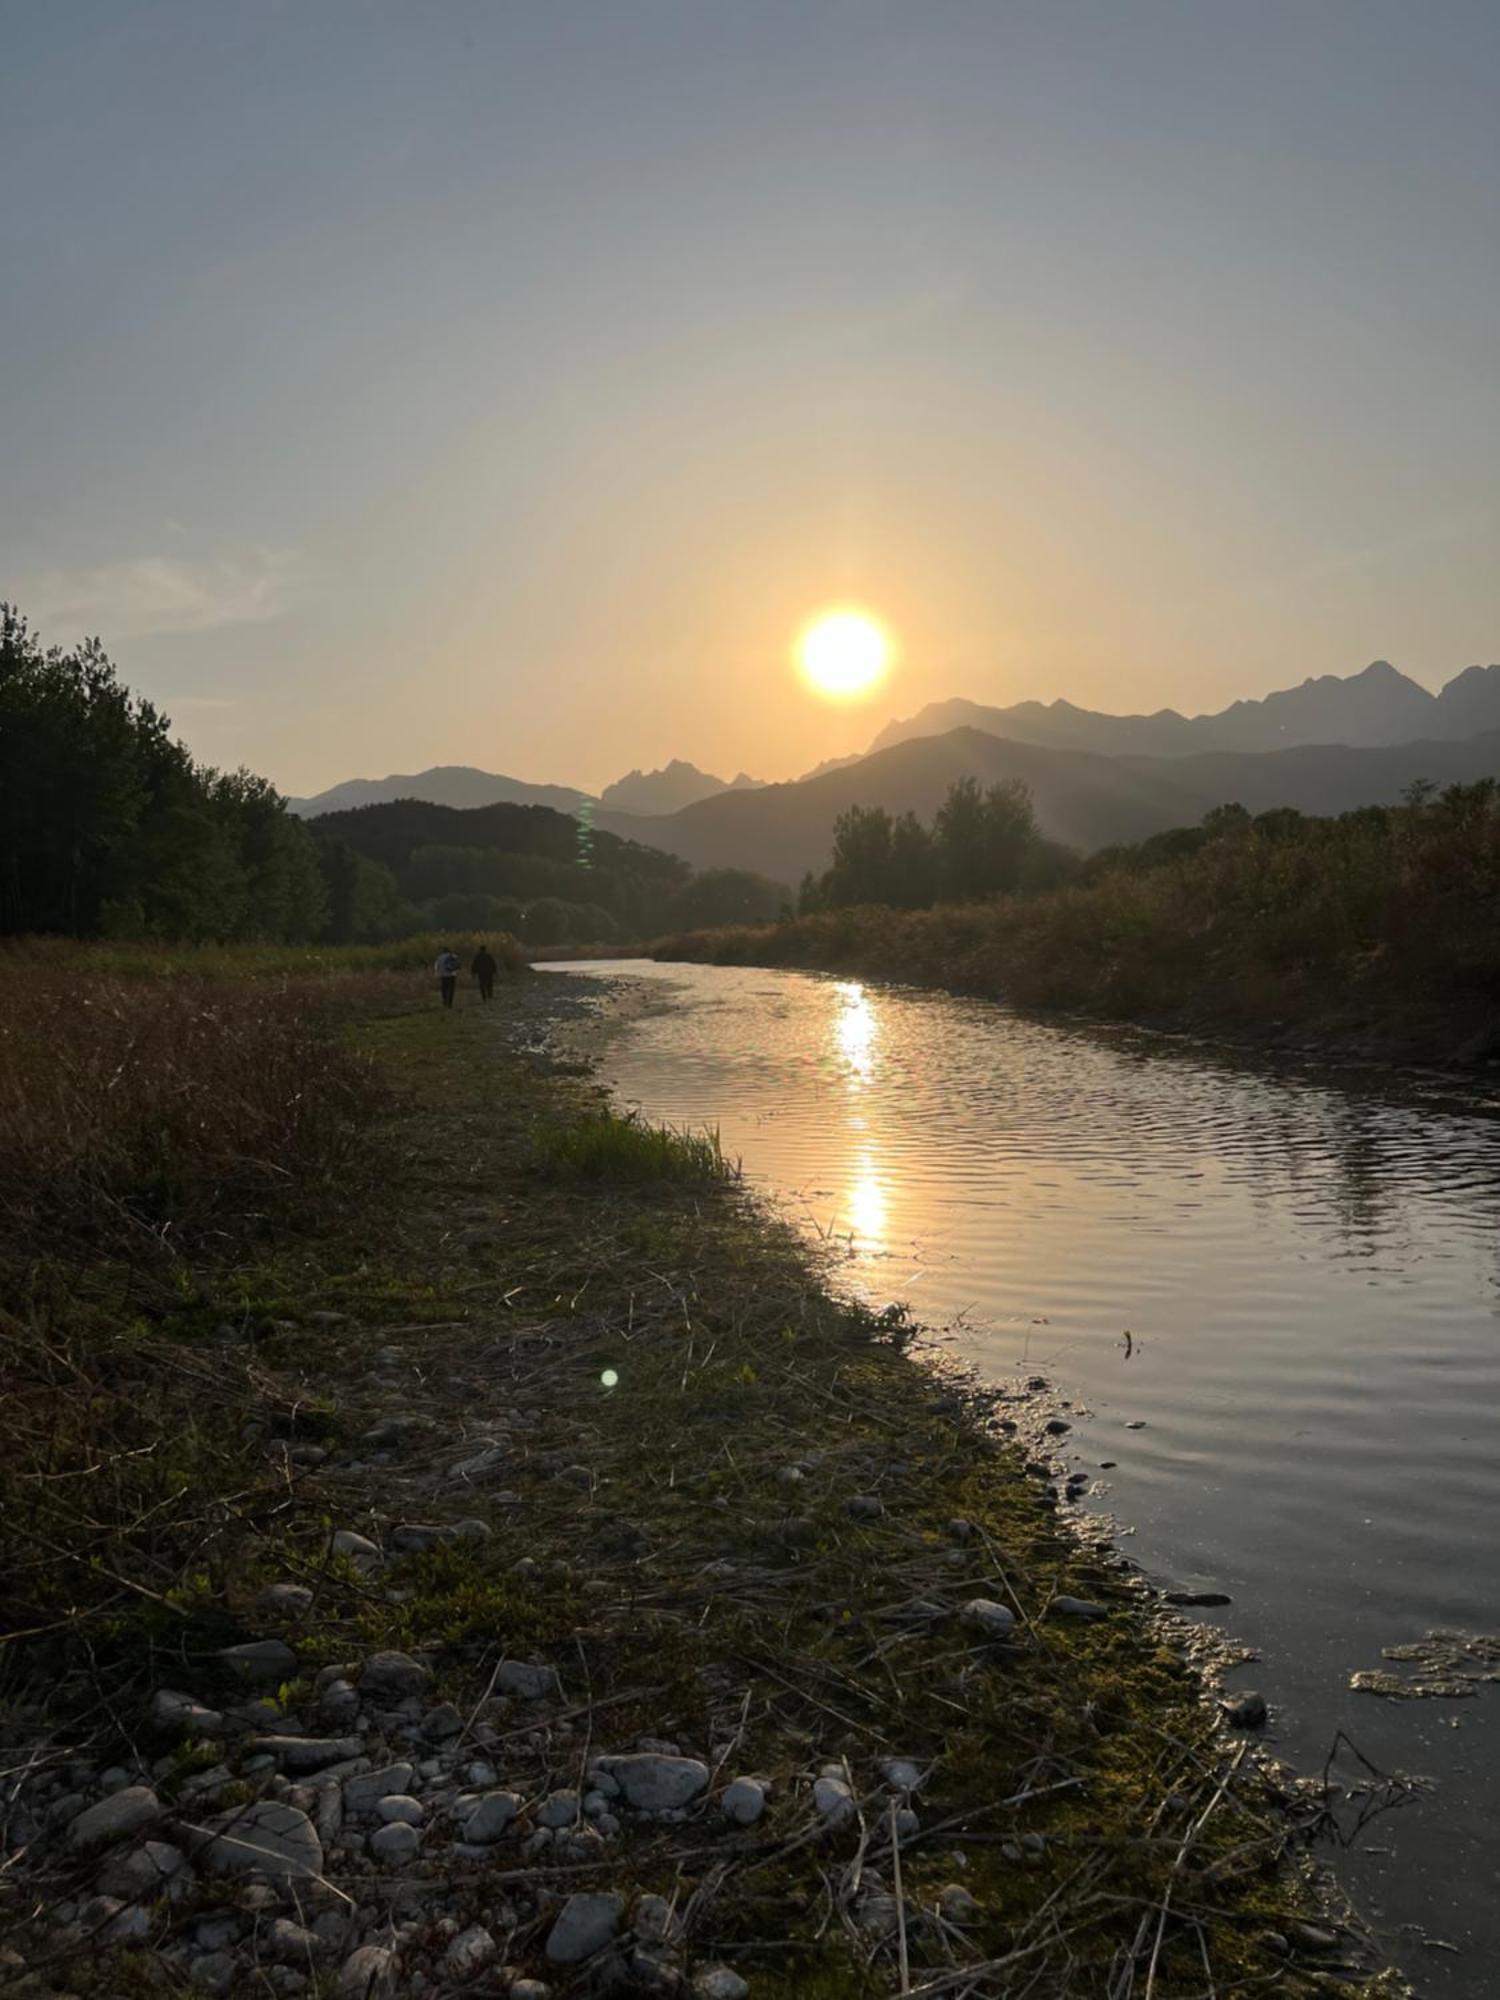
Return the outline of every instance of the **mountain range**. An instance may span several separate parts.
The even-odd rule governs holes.
[[[675,758],[666,766],[648,773],[636,768],[607,787],[599,794],[599,804],[612,810],[648,814],[670,813],[725,791],[756,789],[763,783],[742,772],[728,782],[689,763]]]
[[[573,787],[531,783],[469,766],[438,766],[413,774],[394,774],[381,779],[350,779],[313,796],[288,799],[289,809],[306,818],[409,798],[460,809],[473,809],[496,804],[543,805],[567,813],[575,812],[594,795]],[[616,810],[650,814],[670,813],[726,790],[756,788],[761,782],[742,772],[728,782],[681,760],[673,760],[666,767],[647,773],[637,769],[603,789],[598,802]]]

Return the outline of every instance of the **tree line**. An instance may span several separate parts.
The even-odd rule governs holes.
[[[802,914],[866,904],[920,910],[938,903],[974,901],[1014,891],[1055,887],[1077,868],[1076,856],[1039,833],[1030,789],[1017,779],[982,788],[972,777],[955,782],[929,827],[910,811],[895,817],[883,807],[852,806],[835,820],[832,862],[822,876],[806,875],[798,894]]]

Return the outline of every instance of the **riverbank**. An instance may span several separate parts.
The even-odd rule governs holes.
[[[1455,973],[1451,985],[1434,991],[1430,967],[1414,961],[1410,977],[1395,978],[1373,955],[1349,969],[1257,966],[1226,964],[1202,926],[1178,931],[1144,920],[1134,906],[1116,908],[1100,890],[1071,890],[1048,896],[905,912],[874,906],[822,912],[773,925],[700,931],[657,940],[650,951],[658,961],[800,969],[882,980],[1004,1002],[1029,1013],[1065,1015],[1375,1066],[1412,1065],[1483,1071],[1500,1059],[1500,1020],[1489,985]]]
[[[88,1587],[29,1608],[9,1682],[9,1963],[19,1988],[129,1993],[165,1976],[203,1991],[490,1992],[568,1991],[622,1966],[628,1990],[752,1996],[1130,1991],[1316,1993],[1355,1944],[1315,1917],[1285,1797],[1205,1703],[1197,1676],[1120,1568],[1066,1531],[981,1398],[914,1357],[909,1326],[836,1303],[794,1238],[751,1208],[711,1148],[664,1147],[604,1112],[576,1043],[558,1053],[578,1001],[539,976],[447,1016],[373,987],[339,1031],[372,1086],[340,1187],[306,1214],[131,1282],[103,1264],[48,1294],[44,1345],[90,1371],[98,1400],[151,1383],[142,1430],[18,1455],[26,1505],[6,1507],[10,1554],[53,1532],[54,1493],[91,1492]],[[162,1457],[160,1514],[107,1527],[130,1454]]]

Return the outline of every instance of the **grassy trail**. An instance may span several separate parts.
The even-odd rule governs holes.
[[[217,1649],[274,1636],[296,1657],[256,1714],[260,1731],[317,1729],[316,1673],[396,1647],[429,1670],[416,1715],[364,1708],[365,1760],[443,1743],[425,1717],[453,1702],[464,1733],[430,1762],[484,1755],[523,1804],[512,1836],[484,1856],[457,1851],[444,1769],[434,1772],[419,1858],[398,1869],[335,1834],[324,1856],[327,1952],[299,1990],[320,1990],[361,1941],[397,1951],[400,1979],[437,1978],[454,1930],[479,1925],[498,1953],[472,1991],[500,1993],[523,1974],[583,1992],[600,1969],[563,1970],[545,1954],[558,1906],[578,1890],[621,1897],[610,1957],[637,1991],[672,1991],[717,1963],[734,1967],[756,2000],[872,1993],[1204,1996],[1349,1990],[1330,1966],[1358,1957],[1352,1941],[1314,1928],[1287,1800],[1230,1737],[1136,1588],[1064,1527],[979,1400],[912,1357],[908,1329],[835,1302],[795,1239],[751,1208],[710,1145],[677,1146],[608,1116],[581,1066],[536,1053],[539,1037],[574,1002],[540,976],[503,985],[495,1010],[416,1008],[376,983],[338,1031],[376,1074],[357,1153],[321,1204],[186,1265],[123,1273],[117,1257],[36,1295],[26,1334],[97,1385],[93,1420],[12,1455],[2,1553],[38,1580],[11,1604],[28,1636],[6,1648],[10,1748],[50,1740],[19,1807],[39,1829],[8,1881],[7,1921],[26,1963],[52,1965],[67,1991],[127,1993],[188,1976],[184,1926],[218,1891],[151,1905],[147,1932],[103,1962],[86,1927],[89,1868],[45,1828],[46,1810],[86,1767],[138,1757],[170,1817],[308,1793],[267,1767]],[[669,1747],[711,1774],[683,1813],[537,1838],[537,1802],[586,1783],[599,1755]],[[233,1734],[163,1743],[139,1719],[163,1684],[240,1721]],[[34,1544],[86,1532],[89,1587],[47,1598]],[[78,1519],[46,1514],[59,1474],[89,1452],[95,1493]],[[742,1826],[723,1811],[724,1788],[746,1777],[764,1786],[765,1814]],[[245,1992],[262,1992],[258,1926],[231,1944]],[[641,1893],[673,1902],[673,1938],[651,1945]],[[506,1660],[543,1668],[541,1699],[527,1700],[498,1671]],[[289,1583],[297,1595],[268,1611],[265,1587]]]

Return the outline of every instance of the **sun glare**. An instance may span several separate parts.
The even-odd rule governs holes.
[[[886,629],[870,615],[854,609],[838,609],[821,614],[806,627],[798,640],[796,654],[804,678],[816,692],[833,699],[855,697],[872,689],[882,680],[891,662],[892,644]]]

